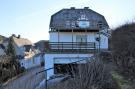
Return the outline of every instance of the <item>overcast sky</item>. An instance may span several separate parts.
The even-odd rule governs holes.
[[[51,15],[64,8],[68,8],[73,7],[79,8],[88,7],[93,10],[105,16],[106,19],[111,29],[112,28],[116,27],[119,25],[126,22],[135,20],[135,0],[0,0],[0,34],[5,36],[9,36],[12,34],[20,34],[23,38],[27,38],[31,40],[32,42],[36,42],[40,40],[48,40],[49,38],[48,29],[49,31],[49,24]]]

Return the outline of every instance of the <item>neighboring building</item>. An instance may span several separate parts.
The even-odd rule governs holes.
[[[6,55],[6,49],[8,38],[4,37],[5,36],[0,35],[0,56]]]
[[[16,55],[17,58],[20,59],[24,59],[25,57],[25,59],[33,57],[36,53],[36,49],[33,48],[33,45],[31,41],[27,39],[23,38],[20,37],[20,35],[16,36],[15,34],[12,35],[13,39],[13,45],[15,49]],[[0,36],[0,55],[5,54],[6,54],[6,51],[8,47],[9,42],[9,38],[2,36]]]
[[[49,74],[48,78],[52,75],[56,73],[61,73],[60,70],[67,70],[67,64],[69,64],[72,62],[78,61],[79,60],[86,59],[86,60],[93,56],[95,52],[100,49],[101,50],[107,50],[108,48],[108,33],[109,26],[106,21],[103,15],[100,14],[86,7],[83,9],[76,9],[73,7],[69,9],[63,9],[51,16],[50,27],[49,35],[50,35],[49,43],[48,44],[49,46],[44,56],[45,62],[45,69],[51,68],[53,67],[55,68],[47,72],[48,76]]]
[[[48,45],[49,41],[47,40],[42,40],[40,41],[39,41],[34,44],[36,49],[40,50],[40,52],[45,52],[45,50],[49,47],[45,46]]]
[[[0,44],[0,56],[6,55],[5,50],[5,46],[4,48],[3,44]]]
[[[43,54],[39,52],[41,51],[37,50],[39,49],[35,49],[31,41],[27,39],[23,38],[21,38],[19,34],[17,37],[14,33],[12,36],[13,40],[13,46],[14,46],[17,59],[19,59],[19,61],[22,67],[26,67],[24,68],[29,69],[33,67],[40,66],[42,62],[43,63],[44,63],[43,58]],[[6,57],[6,51],[8,47],[9,42],[9,38],[7,38],[3,36],[1,36],[2,41],[1,39],[0,42],[1,42],[0,45],[0,55],[1,59],[0,57],[0,62],[7,62],[7,60],[3,60],[3,57]]]
[[[29,69],[33,67],[40,66],[41,66],[42,63],[44,63],[43,54],[39,53],[41,54],[36,54],[31,58],[30,58],[27,60],[20,60],[20,62],[21,66],[26,67],[24,68]]]
[[[32,42],[27,39],[14,36],[13,37],[13,42],[16,54],[17,58],[20,59],[24,59],[25,57],[25,59],[33,57],[35,54],[33,50],[32,49],[32,44],[33,46]]]

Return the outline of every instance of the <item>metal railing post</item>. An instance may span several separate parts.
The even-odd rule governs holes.
[[[47,89],[47,71],[45,71],[45,89]]]

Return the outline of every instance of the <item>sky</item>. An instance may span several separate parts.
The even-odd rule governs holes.
[[[12,35],[12,34],[16,34],[16,35],[20,34],[22,38],[27,38],[33,42],[33,43],[38,41],[41,40],[49,40],[49,32],[48,34],[49,28],[50,19],[51,15],[64,8],[71,8],[69,7],[81,8],[88,7],[93,10],[103,15],[106,19],[109,25],[112,29],[116,27],[125,23],[135,21],[135,8],[134,3],[135,5],[135,0],[0,0],[0,35],[6,36],[8,37]]]

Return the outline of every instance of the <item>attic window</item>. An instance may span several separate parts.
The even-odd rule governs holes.
[[[78,24],[79,27],[82,28],[88,28],[90,26],[90,22],[88,21],[79,21]]]

